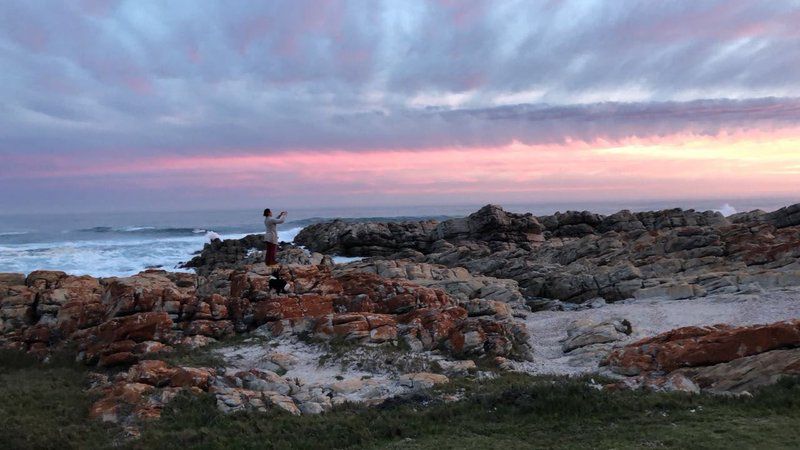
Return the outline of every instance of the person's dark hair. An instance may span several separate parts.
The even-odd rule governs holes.
[[[271,210],[268,208],[264,210],[263,215],[264,216],[266,217],[267,216],[271,213]]]

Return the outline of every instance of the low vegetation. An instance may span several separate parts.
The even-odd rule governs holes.
[[[75,363],[73,358],[66,354],[53,356],[48,363],[42,364],[29,355],[13,351],[0,350],[0,448],[9,449],[34,448],[106,448],[121,437],[119,429],[87,418],[92,399],[86,392],[87,373],[84,367]]]
[[[140,439],[120,442],[120,429],[88,420],[87,411],[92,399],[85,393],[85,370],[66,360],[55,360],[46,365],[12,352],[1,352],[0,365],[0,440],[5,448],[106,448],[115,444],[130,448],[438,448],[731,448],[797,448],[800,443],[800,380],[785,379],[748,397],[718,397],[698,395],[598,391],[587,379],[556,379],[507,374],[492,380],[457,380],[442,389],[411,398],[391,401],[379,408],[347,406],[319,416],[296,417],[278,413],[242,413],[225,415],[217,411],[212,396],[181,396],[167,407],[161,420],[144,425]],[[440,399],[457,394],[465,399],[447,403]]]

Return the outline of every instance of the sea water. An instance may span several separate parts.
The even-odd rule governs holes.
[[[29,273],[36,269],[58,270],[77,275],[85,274],[102,277],[132,275],[148,268],[161,268],[173,271],[186,271],[179,266],[190,259],[212,239],[238,239],[250,234],[264,232],[262,210],[245,210],[221,211],[106,213],[0,215],[0,272],[12,272]],[[292,209],[286,222],[277,227],[280,241],[291,242],[304,226],[335,217],[388,219],[419,211],[406,219],[425,217],[445,218],[433,209],[424,208],[386,208],[308,209]]]
[[[0,272],[16,272],[27,273],[38,269],[61,270],[71,274],[99,276],[127,276],[152,267],[181,271],[180,264],[187,261],[213,238],[232,239],[264,231],[262,209],[177,212],[107,212],[63,214],[0,214]],[[338,217],[384,220],[461,217],[477,210],[481,205],[464,205],[442,206],[364,207],[300,209],[286,207],[290,212],[287,222],[279,226],[279,239],[290,243],[303,227],[309,224]],[[755,209],[771,210],[789,204],[791,200],[758,200],[722,202],[710,200],[686,202],[625,202],[503,205],[506,210],[516,212],[530,212],[539,215],[568,210],[586,210],[607,214],[623,209],[650,210],[674,207],[719,210],[727,214]]]

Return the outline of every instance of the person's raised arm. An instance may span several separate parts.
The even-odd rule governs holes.
[[[277,219],[275,221],[276,224],[280,224],[284,223],[287,215],[287,213],[286,211],[282,211],[279,215]]]

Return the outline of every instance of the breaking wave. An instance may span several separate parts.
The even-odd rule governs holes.
[[[23,235],[28,234],[28,232],[20,231],[12,231],[8,232],[0,232],[0,236],[19,236]]]
[[[102,231],[88,240],[80,240],[15,244],[0,244],[0,272],[14,272],[27,273],[40,269],[58,270],[77,275],[85,274],[99,277],[128,276],[149,268],[160,268],[172,271],[188,271],[178,266],[187,261],[207,243],[214,239],[239,239],[258,231],[247,233],[220,233],[209,230],[183,228],[182,235],[142,235],[137,231],[122,232],[132,234],[128,236],[108,234]],[[296,227],[279,231],[279,239],[288,242],[292,241],[301,228]]]
[[[715,210],[715,212],[720,212],[723,216],[727,217],[737,213],[737,209],[728,203],[723,204],[720,208]]]
[[[122,233],[145,234],[183,235],[204,234],[209,230],[199,228],[183,228],[169,227],[161,228],[149,226],[132,226],[120,227],[99,226],[76,230],[77,232],[86,233]]]

